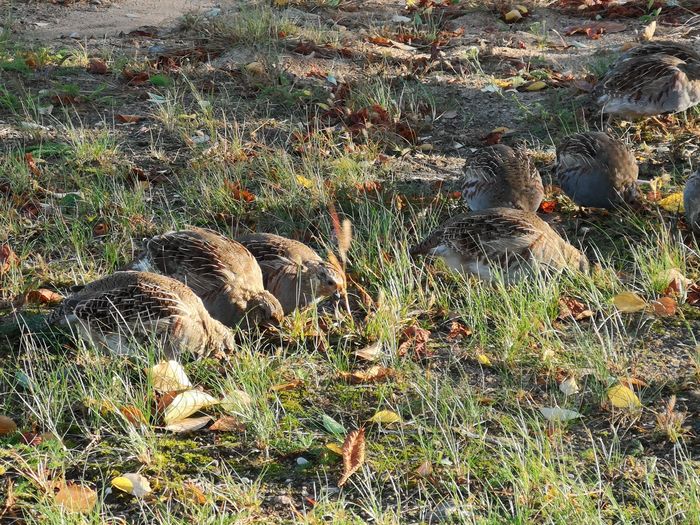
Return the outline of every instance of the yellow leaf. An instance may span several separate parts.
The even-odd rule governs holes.
[[[148,494],[152,491],[149,481],[142,475],[135,473],[128,473],[121,476],[114,478],[111,483],[114,488],[133,495],[137,497],[142,497]]]
[[[192,385],[186,374],[184,368],[176,361],[172,360],[161,362],[151,368],[149,372],[151,382],[154,390],[160,393],[190,389]]]
[[[626,291],[619,294],[613,298],[613,303],[620,312],[627,313],[634,313],[645,309],[647,305],[646,301],[633,292]]]
[[[297,175],[296,180],[298,184],[305,188],[310,189],[312,188],[314,184],[312,180],[308,178],[301,175]]]
[[[641,406],[641,402],[635,393],[629,387],[619,384],[610,388],[607,392],[608,398],[613,406],[617,408],[635,408]]]
[[[523,15],[528,13],[528,8],[523,5],[515,5],[514,8],[518,10]]]
[[[210,395],[198,390],[190,390],[178,394],[172,401],[165,410],[163,418],[167,425],[184,419],[201,409],[219,403],[218,400]]]
[[[507,89],[511,87],[511,83],[509,80],[493,79],[493,84],[503,89]]]
[[[516,9],[514,9],[504,14],[504,18],[507,23],[513,23],[519,21],[522,17],[522,15],[520,11]]]
[[[327,449],[333,452],[338,455],[342,456],[343,455],[343,451],[342,446],[339,445],[335,443],[329,443],[325,445]]]
[[[669,195],[658,201],[658,205],[665,210],[671,212],[676,213],[684,213],[685,209],[684,210],[683,193],[681,192],[677,192]]]
[[[547,84],[543,81],[536,81],[531,84],[525,87],[525,91],[531,91],[529,92],[542,90],[547,87]]]
[[[392,411],[388,410],[383,410],[378,412],[368,420],[374,423],[389,424],[401,422],[402,420],[400,415]]]
[[[484,354],[477,354],[477,360],[481,365],[490,367],[492,364],[489,358]]]

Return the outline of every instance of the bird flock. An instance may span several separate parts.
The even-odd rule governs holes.
[[[49,320],[117,353],[131,354],[139,350],[132,345],[154,344],[170,358],[189,352],[199,356],[227,357],[235,349],[232,327],[267,327],[294,311],[344,291],[346,279],[341,266],[323,260],[313,249],[295,240],[268,233],[251,234],[233,240],[206,229],[192,228],[166,233],[146,240],[142,250],[126,268],[79,288],[51,313]],[[498,144],[478,150],[466,159],[461,195],[469,211],[449,218],[409,251],[412,256],[441,257],[450,268],[488,281],[500,275],[508,282],[518,281],[538,269],[588,271],[589,259],[536,214],[545,196],[542,178],[523,145]],[[642,117],[678,113],[700,103],[700,54],[688,45],[671,42],[648,42],[625,52],[599,81],[592,93],[602,112],[611,116]],[[563,192],[581,207],[615,209],[638,200],[638,167],[634,156],[624,143],[604,132],[594,131],[569,135],[557,147],[554,173]],[[683,195],[686,218],[691,229],[700,234],[700,170],[688,178]]]

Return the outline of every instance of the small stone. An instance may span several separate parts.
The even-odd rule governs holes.
[[[290,506],[294,505],[292,498],[287,495],[280,495],[275,498],[277,503],[281,504],[282,505]]]
[[[302,466],[308,465],[309,461],[302,457],[298,457],[296,461],[297,465]]]
[[[101,0],[91,0],[90,3],[92,5],[100,5],[102,4]]]
[[[68,38],[74,39],[78,39],[80,38],[80,34],[77,32],[73,32],[68,35]]]

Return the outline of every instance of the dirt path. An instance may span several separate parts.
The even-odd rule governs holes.
[[[222,3],[209,0],[125,0],[113,3],[104,2],[100,4],[86,3],[68,7],[44,3],[23,4],[12,6],[12,14],[25,38],[45,44],[63,38],[99,38],[116,36],[120,33],[127,33],[141,26],[156,26],[160,27],[170,25],[179,17],[188,12],[197,11],[205,13],[218,8]]]

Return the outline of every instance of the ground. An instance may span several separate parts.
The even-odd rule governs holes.
[[[410,2],[329,0],[242,2],[104,0],[100,1],[4,3],[0,49],[0,415],[0,521],[11,523],[672,523],[700,522],[700,390],[698,384],[700,308],[698,244],[666,197],[674,197],[697,164],[700,110],[655,121],[603,121],[588,92],[604,69],[655,20],[657,39],[692,40],[697,2],[562,1],[531,4],[520,22],[506,25],[507,2]],[[275,332],[237,334],[240,350],[230,361],[181,359],[192,384],[223,402],[199,412],[223,423],[184,434],[164,429],[162,402],[147,371],[157,358],[157,348],[146,348],[139,357],[116,357],[44,325],[44,315],[72,288],[126,265],[145,237],[188,225],[206,226],[232,236],[254,230],[292,236],[340,257],[335,217],[352,222],[353,236],[347,259],[351,315],[331,302],[291,315]],[[463,210],[456,183],[469,150],[500,139],[506,143],[525,141],[549,188],[542,216],[588,255],[597,268],[589,275],[537,276],[515,285],[487,284],[455,275],[439,264],[409,257],[407,249],[445,217]],[[645,202],[637,209],[580,212],[559,192],[551,175],[556,143],[573,131],[603,128],[627,141],[639,160]],[[365,428],[365,460],[340,488],[342,440],[358,428]],[[113,479],[135,472],[149,480],[152,492],[141,497],[115,489]],[[65,502],[66,483],[90,494],[88,503]],[[574,419],[559,422],[550,408],[574,410]],[[625,314],[623,301],[643,302]]]

